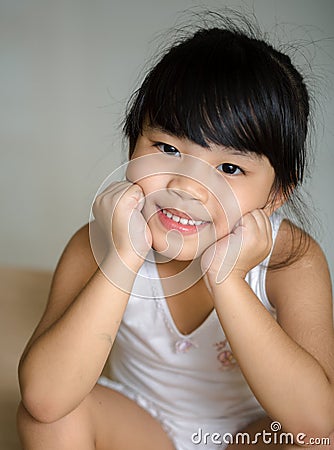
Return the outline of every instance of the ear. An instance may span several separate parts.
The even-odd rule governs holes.
[[[266,204],[263,208],[263,210],[269,218],[278,208],[279,208],[286,202],[286,198],[281,190],[277,190],[279,191],[272,191],[269,196]]]

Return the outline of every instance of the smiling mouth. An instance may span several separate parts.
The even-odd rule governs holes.
[[[167,209],[163,209],[161,210],[164,215],[170,219],[171,219],[177,223],[181,223],[182,225],[199,226],[207,222],[200,220],[194,220],[192,219],[188,216],[182,213],[178,212],[174,213],[174,210]]]
[[[202,228],[210,222],[206,221],[200,220],[195,220],[186,214],[174,209],[168,208],[162,208],[158,206],[158,211],[157,211],[160,221],[164,227],[170,230],[172,229],[177,230],[183,233],[189,233],[189,234],[198,232]]]

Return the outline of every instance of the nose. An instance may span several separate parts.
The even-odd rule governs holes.
[[[208,201],[208,191],[206,187],[201,183],[193,178],[181,175],[174,175],[169,181],[167,185],[167,190],[173,190],[173,192],[184,200],[196,200],[204,204]]]

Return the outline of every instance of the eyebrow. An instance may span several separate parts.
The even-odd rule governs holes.
[[[225,148],[222,150],[232,156],[238,156],[257,161],[261,160],[263,155],[247,150],[241,150],[231,147],[227,147],[220,145]],[[159,125],[153,125],[147,124],[143,127],[149,131],[154,132],[159,132],[167,135],[171,137],[182,138],[182,137],[176,135],[163,127]],[[209,151],[213,151],[212,150],[209,145],[208,147],[202,147]],[[219,144],[212,143],[211,145],[219,146]],[[184,136],[187,140],[186,136]]]
[[[227,154],[228,153],[233,156],[239,156],[252,159],[256,161],[261,160],[263,155],[253,152],[246,150],[240,150],[230,147],[224,147],[224,152],[225,150]]]

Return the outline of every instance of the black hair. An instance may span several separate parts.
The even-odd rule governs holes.
[[[179,137],[184,137],[204,147],[212,143],[266,156],[275,170],[275,177],[273,192],[283,194],[285,200],[290,199],[292,192],[302,183],[306,166],[306,148],[309,114],[309,95],[302,76],[292,63],[287,55],[277,50],[263,39],[235,27],[225,28],[212,27],[201,29],[170,48],[149,72],[140,87],[134,94],[129,103],[123,130],[129,141],[129,157],[133,153],[137,139],[147,120],[150,125],[159,127]]]

